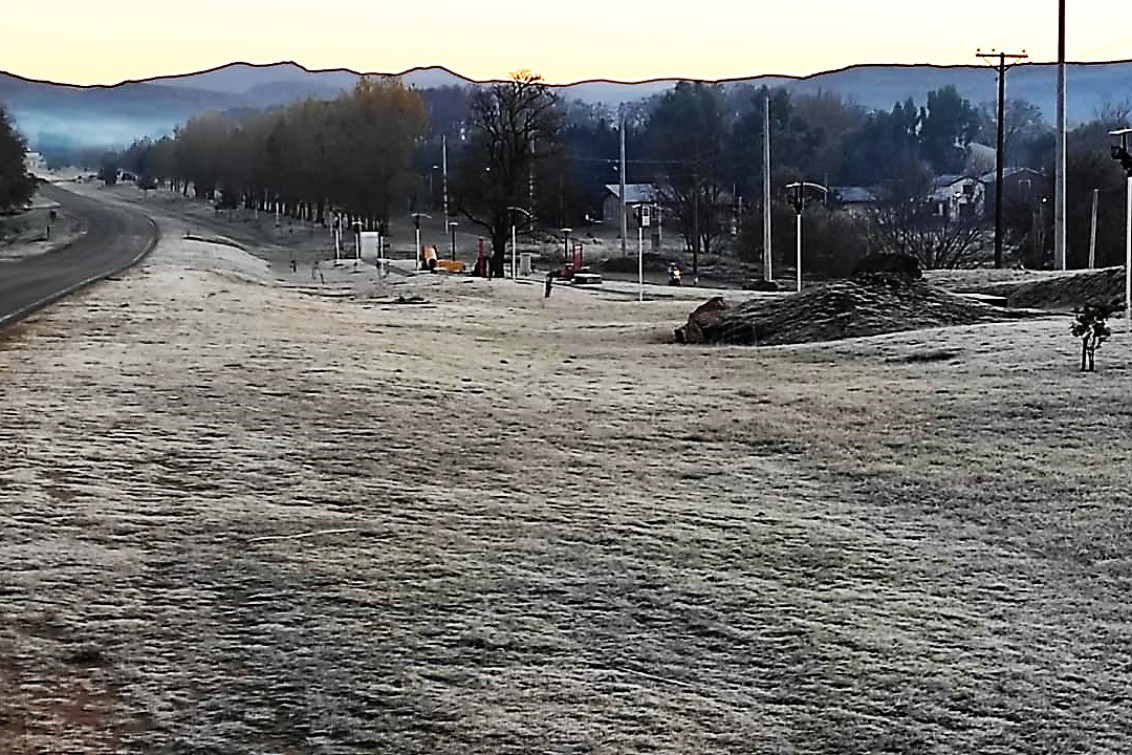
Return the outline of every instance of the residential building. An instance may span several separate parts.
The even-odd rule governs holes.
[[[1003,172],[1003,207],[1018,206],[1035,207],[1046,192],[1046,177],[1039,171],[1023,167],[1006,167]],[[990,219],[994,219],[997,190],[997,177],[994,171],[983,174],[980,179],[985,188],[985,216]]]
[[[954,174],[938,176],[933,180],[931,193],[928,198],[931,205],[932,214],[947,220],[971,220],[984,218],[985,184],[977,177]]]
[[[866,215],[879,200],[879,191],[873,188],[857,186],[829,187],[830,204],[853,215]]]
[[[635,225],[636,209],[642,205],[651,205],[659,202],[659,194],[655,186],[651,184],[626,184],[626,203],[630,225]],[[602,202],[602,221],[607,224],[619,222],[620,204],[620,184],[610,184],[605,186],[605,192]]]

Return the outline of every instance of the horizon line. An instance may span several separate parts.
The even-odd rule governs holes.
[[[360,77],[400,78],[417,72],[438,70],[443,71],[471,85],[481,85],[507,82],[506,78],[474,79],[454,71],[443,64],[417,65],[397,73],[372,71],[362,72],[347,67],[325,68],[309,68],[296,60],[290,59],[267,63],[255,63],[239,60],[189,72],[156,75],[142,78],[127,79],[111,84],[77,84],[32,77],[9,71],[0,72],[27,83],[44,84],[79,89],[111,89],[132,85],[187,78],[217,72],[231,67],[270,68],[282,66],[293,66],[309,74],[342,73]],[[768,78],[801,81],[860,68],[933,68],[938,69],[983,68],[981,63],[898,63],[866,62],[852,64],[807,74],[766,73],[710,78],[677,75],[659,76],[636,80],[623,80],[601,77],[589,78],[563,83],[546,83],[553,88],[568,88],[591,84],[608,84],[616,86],[632,86],[679,81],[727,84]],[[1067,66],[1089,66],[1132,64],[1132,58],[1098,61],[1066,61]],[[1033,67],[1056,66],[1057,62],[1026,61],[1015,67]]]

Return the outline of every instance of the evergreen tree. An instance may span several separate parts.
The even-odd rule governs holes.
[[[13,127],[5,109],[0,105],[0,211],[8,211],[21,208],[34,194],[36,185],[35,180],[26,171],[26,143]]]

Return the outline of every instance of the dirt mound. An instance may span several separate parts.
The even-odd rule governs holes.
[[[1103,304],[1117,308],[1123,308],[1125,289],[1124,267],[1114,267],[1043,280],[997,284],[980,287],[977,292],[1007,297],[1008,306],[1068,310],[1090,303]]]
[[[713,300],[693,313],[686,325],[676,330],[676,341],[683,343],[717,343],[747,345],[775,345],[833,340],[926,328],[975,324],[1033,317],[1034,313],[990,306],[943,290],[923,282],[893,275],[862,275],[849,280],[838,281],[782,298],[753,300],[733,306]]]

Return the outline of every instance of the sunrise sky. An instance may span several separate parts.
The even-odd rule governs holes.
[[[53,0],[49,3],[6,3],[5,26],[19,33],[5,33],[0,69],[27,77],[82,84],[105,83],[199,70],[237,61],[264,63],[293,60],[311,69],[344,67],[364,72],[398,72],[412,67],[438,64],[475,79],[501,77],[518,68],[534,69],[555,84],[594,78],[633,80],[672,76],[711,79],[773,73],[803,75],[859,63],[975,63],[975,48],[1026,51],[1037,61],[1056,60],[1057,0],[952,0],[932,4],[907,0],[810,0],[806,2],[713,0],[522,2],[515,0],[416,0],[401,2],[374,0],[276,0],[257,2],[234,0]],[[1132,58],[1132,5],[1126,0],[1070,0],[1068,24],[1068,56],[1071,60],[1094,61]]]

